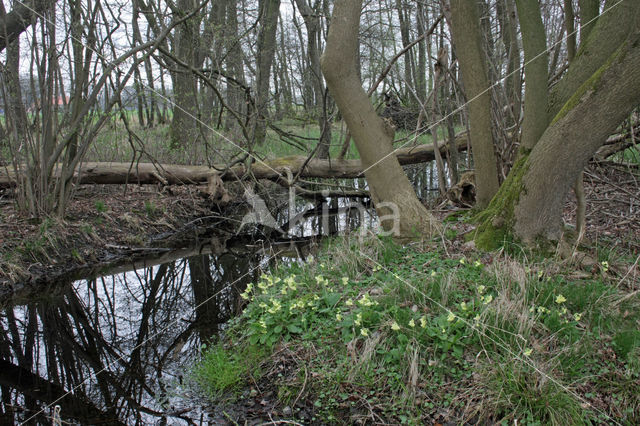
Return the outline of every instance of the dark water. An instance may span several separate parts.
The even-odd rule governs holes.
[[[370,213],[360,216],[350,209],[348,200],[337,199],[319,207],[326,217],[320,217],[317,212],[299,217],[296,226],[289,230],[290,237],[277,243],[267,239],[251,225],[253,238],[234,239],[232,243],[208,243],[191,250],[178,250],[159,259],[149,259],[147,264],[119,265],[110,275],[58,283],[41,291],[32,291],[0,302],[0,424],[56,424],[56,419],[75,424],[197,424],[207,423],[207,414],[188,385],[189,362],[197,358],[201,346],[215,337],[242,307],[238,296],[246,286],[276,262],[303,261],[320,236],[373,226],[375,219]],[[287,214],[281,214],[278,223],[291,220]],[[314,206],[301,204],[309,209]]]
[[[161,257],[126,265],[120,263],[104,276],[78,280],[63,280],[45,289],[36,289],[8,300],[0,300],[0,424],[202,424],[208,421],[205,402],[199,400],[188,385],[189,362],[197,358],[201,347],[224,329],[224,324],[242,308],[238,295],[265,270],[277,262],[303,261],[320,236],[375,229],[376,219],[365,199],[330,198],[328,202],[320,204],[296,197],[291,208],[291,194],[285,191],[263,197],[281,230],[274,235],[282,242],[274,243],[272,231],[267,237],[263,226],[250,223],[243,225],[242,231],[252,235],[253,239],[212,239],[207,243],[166,253]],[[408,173],[414,179],[419,197],[431,198],[436,184],[433,168],[411,168]],[[364,181],[351,181],[354,189],[367,189]]]

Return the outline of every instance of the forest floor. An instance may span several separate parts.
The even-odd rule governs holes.
[[[192,369],[192,381],[209,406],[214,424],[496,424],[638,424],[640,416],[640,274],[637,258],[617,249],[599,251],[596,264],[585,268],[568,259],[546,258],[514,248],[495,253],[478,253],[457,239],[400,246],[373,237],[364,241],[345,238],[329,239],[313,261],[282,265],[243,292],[247,305],[242,315],[232,323],[223,340],[207,348]]]
[[[266,422],[294,424],[399,424],[472,424],[483,423],[564,424],[568,423],[637,424],[640,420],[640,239],[637,170],[590,167],[585,174],[588,225],[586,245],[576,257],[537,254],[513,245],[497,252],[479,253],[464,237],[473,228],[459,215],[448,216],[445,239],[402,246],[373,237],[362,241],[346,238],[329,239],[313,261],[283,264],[245,290],[247,305],[242,315],[232,322],[224,339],[209,347],[195,363],[191,374],[197,390],[209,406],[213,421],[222,424],[262,424]],[[575,201],[568,200],[564,214],[569,222],[575,214]]]
[[[88,185],[80,187],[67,211],[64,220],[49,218],[34,220],[17,211],[14,201],[7,195],[0,194],[0,295],[10,293],[26,285],[45,284],[77,272],[81,275],[96,267],[127,259],[132,260],[151,255],[168,248],[181,248],[195,244],[200,229],[223,221],[217,206],[201,195],[195,187],[185,186],[160,187],[151,185],[140,186],[130,185],[125,190],[125,186]]]

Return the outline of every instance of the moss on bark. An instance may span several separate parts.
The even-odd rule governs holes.
[[[514,209],[519,200],[521,194],[524,189],[523,179],[528,169],[528,165],[529,151],[522,150],[519,160],[514,165],[507,178],[501,186],[498,192],[491,201],[488,207],[477,214],[473,217],[472,221],[478,224],[473,238],[477,247],[487,250],[492,250],[497,248],[513,238],[513,227],[515,222]]]
[[[587,92],[594,91],[598,88],[599,83],[605,71],[609,69],[612,64],[617,60],[622,60],[624,57],[624,52],[627,52],[627,42],[624,42],[609,58],[590,78],[585,81],[563,106],[553,119],[550,125],[553,125],[564,117],[577,106],[582,98]]]

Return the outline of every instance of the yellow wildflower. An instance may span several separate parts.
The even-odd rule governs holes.
[[[532,349],[530,348],[528,348],[524,350],[524,355],[528,357],[531,355],[532,351]]]
[[[467,303],[463,301],[460,305],[461,309],[464,311],[466,311],[468,308]]]
[[[459,260],[460,264],[464,265],[465,264],[465,260],[466,259],[462,258]]]
[[[272,307],[268,309],[268,312],[273,314],[277,312],[281,309],[281,304],[278,300],[272,299],[271,298]]]
[[[395,331],[401,330],[400,329],[400,328],[399,324],[395,321],[394,321],[391,326],[391,329]]]
[[[363,328],[360,330],[360,334],[365,337],[367,337],[369,334],[368,329],[364,328]]]
[[[556,297],[555,301],[557,304],[561,304],[565,302],[566,302],[567,299],[561,294],[560,294]]]
[[[344,276],[340,279],[342,280],[342,284],[346,286],[348,284],[349,280],[349,278],[345,276]]]
[[[421,328],[426,328],[427,322],[425,315],[424,317],[423,315],[420,319],[420,324]]]
[[[353,306],[353,302],[351,298],[350,298],[346,300],[345,303],[346,306]]]
[[[341,313],[337,313],[336,316],[336,320],[338,321],[342,321],[343,317],[342,317]]]
[[[411,328],[415,327],[415,321],[412,319],[411,319],[408,324]]]
[[[456,317],[453,312],[449,311],[447,318],[447,321],[450,322],[454,321]]]
[[[580,313],[576,313],[574,316],[574,317],[576,321],[580,321],[580,320],[582,316],[582,314]]]
[[[432,276],[430,277],[435,277],[436,275],[436,271],[434,270],[432,270],[430,275]]]
[[[476,260],[474,263],[475,268],[476,267],[478,267],[482,266],[482,263],[480,261]]]
[[[355,320],[354,319],[354,323],[356,326],[360,326],[361,324],[362,318],[362,314],[360,313],[358,313]]]
[[[484,302],[484,304],[489,304],[493,300],[493,296],[491,295],[486,295],[488,296],[483,296]]]
[[[477,286],[477,289],[479,294],[483,294],[485,291],[486,287],[484,285],[481,285]]]

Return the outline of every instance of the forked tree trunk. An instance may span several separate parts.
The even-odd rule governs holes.
[[[637,71],[640,66],[640,29],[635,25],[632,33],[610,57],[606,64],[593,74],[569,100],[561,110],[530,153],[525,155],[518,161],[489,207],[478,216],[481,222],[476,234],[476,243],[488,249],[501,244],[504,237],[512,235],[529,244],[540,238],[544,240],[558,240],[562,234],[562,209],[567,193],[588,161],[607,138],[637,105],[640,100],[640,81],[637,77]]]
[[[348,126],[366,168],[365,173],[376,209],[384,229],[389,232],[397,224],[397,236],[403,237],[430,236],[440,229],[439,223],[425,208],[418,199],[407,177],[392,152],[393,130],[376,113],[359,81],[356,61],[358,46],[358,37],[362,0],[336,0],[325,52],[321,62],[327,84]],[[399,221],[394,222],[392,215]]]
[[[603,14],[599,17],[588,38],[580,47],[575,58],[567,72],[563,77],[552,89],[549,94],[549,118],[554,117],[582,84],[607,61],[611,54],[626,40],[629,33],[635,30],[636,13],[640,7],[640,1],[626,0],[620,2],[616,0],[607,0]]]

